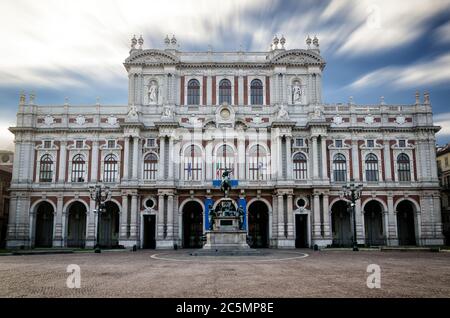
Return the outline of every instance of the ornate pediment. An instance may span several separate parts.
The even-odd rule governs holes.
[[[286,64],[307,65],[317,65],[323,68],[326,63],[320,55],[314,52],[307,50],[295,49],[297,50],[290,50],[284,51],[272,58],[271,62],[274,64]]]
[[[172,54],[163,51],[152,49],[146,50],[140,50],[131,54],[125,61],[125,65],[130,65],[151,64],[175,64],[179,62],[178,58]]]

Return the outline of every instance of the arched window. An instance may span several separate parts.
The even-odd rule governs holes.
[[[155,153],[148,153],[144,158],[144,180],[156,180],[157,172],[158,159]]]
[[[258,144],[254,146],[249,150],[248,159],[248,180],[266,180],[268,175],[267,168],[267,153],[264,147]]]
[[[184,156],[184,180],[202,180],[202,165],[203,167],[202,154],[201,149],[193,144],[185,149]]]
[[[118,168],[118,164],[116,156],[112,154],[110,154],[105,157],[104,164],[104,168],[103,181],[106,182],[115,182],[117,177]]]
[[[40,161],[39,180],[41,182],[52,182],[53,180],[53,162],[52,157],[48,154],[46,154],[41,157]]]
[[[305,154],[301,153],[296,153],[293,158],[293,165],[294,178],[297,180],[303,180],[307,179],[307,158]]]
[[[333,164],[334,180],[337,182],[345,182],[347,179],[347,168],[346,159],[344,155],[342,154],[336,154],[333,159]]]
[[[71,182],[85,182],[85,159],[83,155],[79,154],[78,154],[73,157],[72,162]]]
[[[404,182],[411,181],[411,177],[410,162],[409,156],[407,154],[401,153],[397,158],[398,177],[399,181]]]
[[[379,177],[378,164],[378,159],[376,155],[371,153],[367,155],[365,161],[366,181],[370,182],[374,182],[378,181]]]
[[[234,165],[235,155],[232,147],[228,145],[223,145],[218,148],[218,149],[216,153],[215,171],[215,175],[216,179],[221,179],[222,174],[225,169],[230,170],[232,170],[232,175],[234,172]]]
[[[199,80],[193,79],[188,82],[187,97],[188,95],[188,105],[199,105],[200,103],[200,85],[198,81]]]
[[[262,105],[263,103],[263,87],[262,82],[258,79],[256,79],[251,82],[251,105]]]
[[[219,86],[219,104],[221,104],[224,102],[231,104],[232,100],[231,99],[231,83],[228,79],[224,79],[220,81]]]

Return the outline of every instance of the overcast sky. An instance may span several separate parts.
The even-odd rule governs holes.
[[[248,50],[267,50],[274,35],[285,35],[287,48],[304,48],[306,35],[318,36],[322,55],[328,61],[324,73],[323,101],[327,103],[347,102],[350,95],[357,104],[377,104],[383,95],[387,104],[413,104],[415,89],[430,91],[436,124],[444,126],[438,136],[439,143],[450,142],[450,0],[363,1],[279,0],[166,0],[162,1],[136,0],[0,0],[0,142],[0,149],[12,149],[12,136],[6,128],[14,124],[20,90],[35,91],[37,104],[62,104],[67,96],[71,104],[94,104],[98,95],[102,104],[127,104],[127,75],[122,63],[128,55],[130,39],[134,34],[144,36],[144,48],[162,48],[165,34],[176,35],[181,50],[204,51],[211,45],[213,50],[231,51],[240,49]]]

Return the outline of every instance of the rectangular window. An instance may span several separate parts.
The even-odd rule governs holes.
[[[406,147],[406,140],[399,140],[398,145],[403,148],[404,147]]]
[[[303,147],[304,145],[304,140],[301,138],[297,138],[296,141],[296,147]]]
[[[335,147],[340,148],[342,148],[343,144],[342,140],[335,140]]]
[[[84,147],[83,146],[84,142],[81,140],[77,140],[76,143],[76,148],[80,149]]]
[[[113,149],[111,148],[116,148],[116,141],[114,140],[108,140],[108,148]]]
[[[151,138],[147,139],[147,147],[155,147],[155,140],[154,138]]]
[[[374,147],[374,140],[367,140],[367,147],[372,148]]]
[[[51,146],[52,142],[47,140],[45,141],[44,142],[44,148],[51,148]]]

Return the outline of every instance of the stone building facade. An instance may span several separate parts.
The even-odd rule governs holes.
[[[445,244],[450,245],[450,186],[450,144],[443,147],[439,147],[437,150],[437,161],[439,177],[441,185],[441,207],[442,215],[443,231],[445,238]]]
[[[13,160],[14,154],[10,151],[0,150],[0,248],[4,248],[6,244],[6,236],[8,223],[9,207],[9,189],[12,176]]]
[[[130,54],[124,64],[129,80],[128,105],[62,105],[50,106],[36,105],[34,96],[20,98],[16,126],[10,129],[15,135],[15,156],[7,246],[93,246],[98,238],[101,245],[151,248],[200,247],[202,234],[208,226],[208,210],[216,207],[221,198],[218,181],[224,168],[232,170],[233,188],[229,196],[245,210],[245,224],[252,246],[286,248],[352,244],[351,220],[347,202],[340,196],[343,185],[352,180],[364,185],[361,199],[356,202],[357,242],[369,245],[439,245],[443,243],[438,175],[436,165],[435,134],[439,128],[433,125],[429,95],[425,93],[422,101],[417,92],[415,103],[408,105],[387,105],[383,100],[377,105],[327,104],[322,103],[322,74],[326,64],[320,53],[318,38],[307,39],[305,49],[285,49],[285,38],[275,38],[268,52],[182,52],[174,38],[166,38],[164,49],[143,49],[143,39],[132,38]],[[113,195],[106,205],[106,212],[98,215],[88,187],[98,183],[110,186]]]

